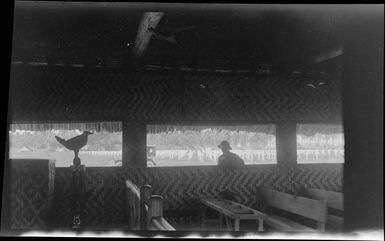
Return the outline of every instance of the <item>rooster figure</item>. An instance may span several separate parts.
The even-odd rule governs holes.
[[[55,136],[56,140],[69,150],[73,150],[75,154],[75,159],[79,159],[78,156],[79,150],[87,144],[88,139],[88,135],[94,134],[88,131],[84,131],[82,134],[67,140],[64,139],[57,136]]]

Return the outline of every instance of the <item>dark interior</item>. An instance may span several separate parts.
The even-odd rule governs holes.
[[[154,194],[162,195],[164,202],[164,217],[177,228],[198,225],[199,198],[217,198],[221,190],[226,189],[237,194],[236,201],[255,209],[261,208],[257,198],[259,187],[266,187],[294,195],[303,186],[344,193],[344,226],[342,232],[383,228],[382,175],[383,39],[383,11],[376,6],[355,7],[351,5],[335,5],[179,4],[64,2],[34,2],[16,1],[14,6],[7,131],[13,123],[27,130],[26,123],[44,128],[43,124],[94,122],[122,122],[122,167],[87,167],[84,179],[86,201],[82,223],[86,230],[127,230],[127,205],[125,180],[130,179],[136,186],[151,185]],[[277,164],[247,165],[242,169],[227,173],[218,170],[216,166],[147,167],[145,151],[147,128],[149,124],[182,125],[246,125],[275,124]],[[71,230],[71,169],[67,167],[56,167],[49,162],[14,164],[6,153],[3,192],[2,223],[3,232],[33,230]],[[338,124],[343,126],[345,139],[344,163],[298,164],[297,159],[296,124]],[[143,21],[153,21],[155,11],[163,13],[155,29],[164,37],[175,31],[175,40],[165,40],[141,34]],[[29,201],[32,190],[42,196],[40,202],[50,201],[40,212]],[[13,175],[25,176],[35,172],[30,181],[22,181]],[[50,180],[48,190],[38,184],[43,179]],[[44,211],[48,218],[40,218]],[[22,211],[30,206],[32,211]],[[149,11],[151,18],[144,17]]]

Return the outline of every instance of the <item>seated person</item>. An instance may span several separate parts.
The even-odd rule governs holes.
[[[244,166],[244,161],[236,154],[229,151],[233,148],[231,148],[229,142],[225,141],[222,141],[218,147],[222,150],[223,154],[218,158],[218,166],[223,167],[237,167]]]

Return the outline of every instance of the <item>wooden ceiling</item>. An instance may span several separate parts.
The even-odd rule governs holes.
[[[31,64],[87,67],[140,68],[144,66],[163,69],[243,71],[291,71],[309,69],[327,71],[325,65],[316,66],[312,63],[333,52],[341,54],[341,37],[342,17],[337,7],[314,6],[252,5],[247,4],[237,5],[224,4],[218,5],[190,4],[154,4],[124,3],[16,2],[14,16],[13,52],[12,57],[13,64]],[[143,15],[147,12],[159,12],[163,13],[143,54],[139,59],[133,53]],[[174,31],[175,40],[168,39]]]

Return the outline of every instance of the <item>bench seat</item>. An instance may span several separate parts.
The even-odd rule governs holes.
[[[317,230],[301,224],[290,220],[286,218],[279,216],[271,214],[269,214],[267,219],[265,221],[266,224],[281,231],[292,231],[299,232],[297,231],[312,232],[316,232]]]
[[[327,215],[327,221],[330,222],[335,223],[342,224],[344,223],[344,219],[343,218],[338,216],[332,215],[328,214],[330,215]]]

